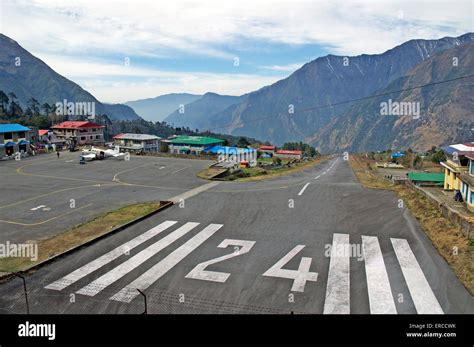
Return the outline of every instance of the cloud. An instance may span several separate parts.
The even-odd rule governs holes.
[[[474,31],[472,18],[473,2],[469,0],[456,1],[408,0],[381,1],[365,0],[323,1],[292,1],[282,2],[270,0],[207,1],[105,0],[72,0],[65,2],[46,0],[1,0],[0,31],[16,40],[24,47],[67,77],[91,88],[91,92],[107,101],[128,98],[127,95],[141,93],[182,91],[203,92],[207,89],[234,95],[251,91],[275,80],[276,76],[268,77],[269,71],[285,73],[296,69],[303,57],[296,56],[292,63],[279,64],[277,59],[273,65],[255,64],[261,68],[256,73],[235,75],[226,71],[221,74],[213,72],[212,59],[231,59],[252,50],[259,52],[261,42],[276,48],[275,58],[285,57],[287,46],[298,47],[308,45],[316,45],[334,54],[349,55],[381,53],[409,39],[418,38],[432,39],[447,36],[457,36],[469,31]],[[210,59],[207,65],[208,73],[198,72],[182,73],[158,68],[160,59],[181,59],[188,58]],[[136,66],[125,68],[119,63],[126,57],[155,60],[155,68]],[[153,80],[163,84],[153,87]]]
[[[123,54],[146,54],[150,55],[174,52],[205,55],[224,58],[232,58],[233,54],[229,48],[220,48],[223,44],[228,45],[243,40],[265,40],[269,42],[297,45],[308,44],[318,44],[332,49],[333,53],[348,55],[367,53],[379,53],[412,38],[438,38],[446,34],[457,35],[472,30],[472,2],[468,0],[448,1],[401,0],[376,2],[367,0],[339,1],[295,1],[283,2],[262,0],[216,1],[199,1],[109,0],[96,1],[86,0],[71,0],[65,3],[43,0],[30,1],[4,0],[3,30],[12,34],[16,39],[24,41],[42,51],[92,53],[98,50]]]
[[[275,71],[292,72],[298,69],[304,65],[306,63],[291,63],[293,64],[281,65],[276,65],[268,66],[266,65],[262,66],[263,69]]]

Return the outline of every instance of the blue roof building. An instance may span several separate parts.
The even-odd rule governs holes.
[[[0,124],[0,133],[4,133],[23,132],[30,131],[31,129],[20,124]]]

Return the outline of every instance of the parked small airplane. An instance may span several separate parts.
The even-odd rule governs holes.
[[[118,147],[116,147],[112,150],[113,149],[105,149],[99,148],[92,146],[91,149],[84,149],[83,148],[81,157],[85,160],[101,160],[107,158],[115,158],[124,157],[128,154],[126,153],[120,153]]]

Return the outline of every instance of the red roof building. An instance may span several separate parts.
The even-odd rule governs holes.
[[[104,128],[105,126],[91,122],[87,121],[67,121],[56,125],[51,128],[56,129],[79,129],[100,128]]]
[[[57,138],[63,140],[72,142],[76,145],[100,145],[104,144],[104,130],[105,126],[95,123],[87,121],[67,121],[56,125],[52,127]]]
[[[300,159],[301,159],[303,152],[304,151],[296,150],[277,150],[275,153],[275,157],[285,158]]]
[[[48,135],[46,134],[50,131],[48,130],[44,130],[40,129],[39,128],[38,133],[40,137],[46,135]]]

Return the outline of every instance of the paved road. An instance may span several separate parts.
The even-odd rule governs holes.
[[[365,189],[358,184],[347,162],[337,157],[310,170],[282,178],[259,182],[221,183],[184,201],[184,206],[179,204],[120,233],[111,236],[42,268],[27,277],[31,311],[38,313],[140,313],[144,308],[143,296],[136,289],[142,290],[148,298],[148,313],[231,313],[235,312],[264,313],[424,313],[474,313],[474,300],[440,256],[407,210],[399,208],[396,195],[389,191]],[[25,308],[20,279],[16,279],[0,286],[0,312],[24,312]]]

